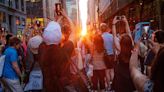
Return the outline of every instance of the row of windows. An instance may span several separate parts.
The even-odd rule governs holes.
[[[16,24],[20,26],[25,26],[25,18],[22,18],[18,16],[16,16]],[[4,23],[8,22],[6,20],[6,18],[7,16],[5,14],[7,13],[3,12],[0,11],[0,21],[2,21]],[[9,20],[10,22],[10,18],[9,18]],[[10,17],[10,14],[9,16],[8,17]]]
[[[0,0],[0,3],[5,3],[5,0]]]
[[[8,6],[16,9],[19,9],[19,0],[15,0],[15,5],[14,5],[14,0],[0,0],[0,3],[2,3],[8,5]],[[24,0],[20,0],[21,3],[21,7],[20,8],[21,11],[24,11],[25,9],[24,9]],[[6,2],[5,2],[6,1]],[[15,6],[15,7],[14,7]]]
[[[0,12],[0,21],[5,22],[6,22],[5,13],[4,12]]]
[[[17,16],[16,17],[16,24],[20,26],[20,25],[25,26],[25,18],[21,18]]]

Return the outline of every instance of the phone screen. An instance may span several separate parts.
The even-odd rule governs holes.
[[[147,32],[148,34],[148,31],[150,27],[151,26],[143,26],[143,28],[146,34]]]
[[[149,25],[145,25],[143,26],[143,30],[144,32],[142,34],[142,38],[143,40],[147,40],[148,38],[148,31],[150,27]]]

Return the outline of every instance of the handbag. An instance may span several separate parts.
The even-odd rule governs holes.
[[[26,85],[24,89],[24,91],[37,90],[42,90],[43,88],[43,76],[41,70],[35,70],[31,71],[29,78],[29,81]]]
[[[0,77],[2,77],[3,73],[4,64],[5,60],[5,55],[1,55],[3,56],[0,56]]]
[[[31,65],[30,70],[27,75],[25,81],[24,91],[37,90],[42,90],[43,88],[43,75],[41,70],[33,70],[34,66],[36,62],[35,60],[32,64],[32,67]]]

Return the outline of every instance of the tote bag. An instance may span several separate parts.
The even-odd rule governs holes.
[[[41,70],[35,70],[31,71],[29,78],[29,81],[26,85],[24,89],[24,91],[37,90],[42,90],[43,88],[43,76]]]

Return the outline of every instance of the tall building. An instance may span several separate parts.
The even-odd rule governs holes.
[[[67,13],[68,15],[72,20],[75,24],[78,24],[79,20],[78,11],[78,1],[80,0],[60,0],[61,4],[62,2],[63,7]]]
[[[26,11],[26,2],[23,0],[0,0],[0,27],[6,28],[4,29],[7,31],[13,33],[16,35],[17,34],[22,33],[22,32],[25,27]]]
[[[43,3],[43,7],[47,7],[43,9],[44,18],[45,22],[44,23],[46,24],[50,21],[54,20],[55,12],[55,3],[59,3],[61,1],[59,0],[43,0],[44,2]]]
[[[99,16],[107,9],[111,2],[111,0],[88,0],[88,10],[89,8],[88,12],[89,20],[90,23],[99,24],[100,21],[98,16]]]
[[[96,17],[97,11],[96,4],[96,0],[88,0],[88,22],[91,23],[96,23]]]

